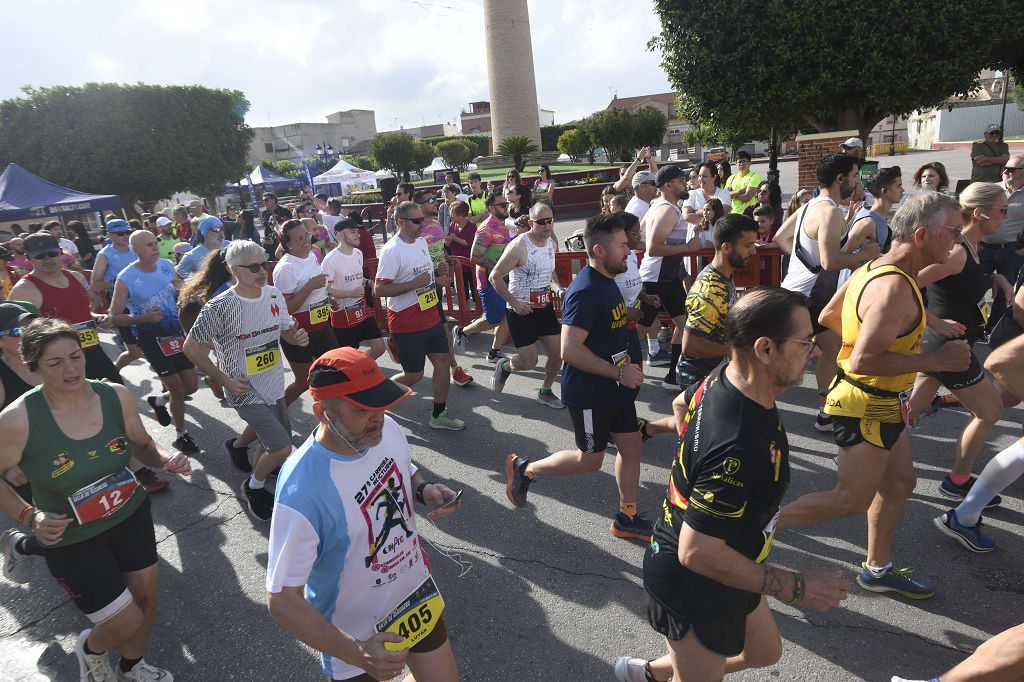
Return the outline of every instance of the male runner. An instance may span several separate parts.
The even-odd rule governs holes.
[[[89,289],[93,311],[98,312],[102,311],[110,301],[113,293],[115,280],[122,270],[134,262],[137,257],[129,242],[132,227],[122,219],[107,220],[105,228],[111,242],[97,253],[92,270]],[[130,325],[118,327],[118,334],[125,348],[115,363],[117,371],[144,356]]]
[[[708,680],[719,680],[728,673],[776,664],[782,653],[782,641],[766,595],[824,612],[846,598],[850,585],[838,572],[801,574],[765,565],[773,541],[773,524],[790,479],[788,439],[775,402],[790,386],[801,384],[807,364],[817,351],[804,297],[775,286],[753,289],[731,309],[723,324],[731,360],[681,394],[672,402],[681,442],[643,568],[648,622],[665,636],[669,654],[651,662],[622,657],[614,669],[620,682]]]
[[[263,444],[266,453],[252,467],[247,456],[247,445],[253,438],[228,439],[223,445],[235,467],[251,475],[241,485],[251,515],[263,521],[270,520],[274,501],[273,494],[264,488],[265,478],[281,465],[292,451],[291,430],[285,398],[284,373],[279,342],[282,337],[299,348],[309,342],[307,332],[295,325],[279,289],[267,284],[268,265],[265,249],[258,243],[240,239],[228,247],[226,255],[228,268],[235,280],[234,286],[207,302],[200,311],[185,343],[185,353],[203,372],[224,387],[227,404],[234,408]],[[217,363],[212,362],[209,356],[211,350],[216,352]]]
[[[534,462],[513,453],[506,458],[507,496],[515,507],[524,507],[531,483],[538,477],[571,475],[596,471],[601,468],[609,439],[613,441],[617,450],[615,474],[619,495],[619,509],[610,527],[613,536],[649,541],[652,523],[637,512],[637,502],[642,446],[634,401],[643,380],[639,348],[631,347],[627,325],[627,308],[613,277],[625,271],[629,248],[620,214],[606,216],[594,216],[587,221],[583,234],[590,261],[574,279],[565,295],[562,311],[561,352],[564,361],[561,383],[562,402],[568,405],[574,428],[577,449],[560,451]]]
[[[323,672],[329,680],[369,682],[394,678],[407,664],[417,682],[456,682],[459,676],[442,617],[444,601],[432,579],[413,513],[413,498],[428,508],[431,521],[448,515],[459,506],[455,492],[443,485],[426,481],[412,462],[405,433],[385,412],[409,396],[410,389],[384,377],[374,361],[358,349],[338,348],[319,357],[311,367],[309,381],[318,428],[283,465],[270,533],[266,584],[270,614],[287,632],[322,654]],[[400,231],[403,225],[401,204],[396,213]]]
[[[931,353],[920,353],[920,336],[926,324],[926,311],[914,277],[926,265],[945,262],[954,243],[961,237],[963,221],[957,201],[941,193],[925,190],[913,194],[896,213],[892,222],[893,233],[891,251],[857,270],[821,313],[820,323],[842,337],[837,376],[826,399],[826,412],[834,418],[834,438],[839,447],[837,482],[833,489],[805,495],[781,509],[779,529],[868,512],[868,551],[856,581],[864,588],[876,592],[892,591],[917,600],[932,597],[936,590],[929,582],[911,577],[907,568],[894,568],[891,544],[904,505],[916,483],[908,437],[905,429],[901,393],[911,388],[918,372],[959,371],[967,368],[971,353],[966,341],[952,339]]]
[[[172,446],[187,454],[198,452],[199,448],[188,433],[185,424],[185,397],[197,391],[197,377],[194,366],[183,353],[184,333],[178,318],[176,290],[181,283],[169,261],[159,258],[159,249],[155,235],[142,229],[131,234],[130,246],[137,255],[137,260],[117,275],[110,311],[111,321],[117,325],[131,325],[144,355],[170,395],[169,409],[176,432]],[[128,313],[115,312],[127,308]]]
[[[376,360],[385,350],[385,343],[378,325],[368,306],[364,285],[363,254],[359,247],[361,226],[351,219],[345,218],[336,222],[334,227],[337,246],[325,255],[321,268],[327,278],[327,290],[332,303],[331,324],[338,346],[358,347],[365,340],[369,346],[369,354]]]
[[[514,239],[504,251],[489,276],[490,284],[508,305],[506,317],[517,355],[497,362],[492,377],[492,388],[500,394],[511,372],[533,369],[539,360],[535,345],[539,340],[547,357],[543,382],[536,397],[538,402],[560,410],[564,406],[551,389],[561,363],[560,343],[561,325],[554,310],[553,293],[562,290],[555,276],[554,220],[552,209],[544,203],[536,203],[530,210],[530,230]]]

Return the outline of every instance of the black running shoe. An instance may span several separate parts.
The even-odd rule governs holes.
[[[154,472],[147,467],[142,467],[138,470],[133,472],[139,482],[148,493],[155,493],[163,490],[168,487],[168,482],[156,476]]]
[[[272,517],[272,513],[274,502],[274,496],[264,488],[254,490],[250,488],[248,483],[249,479],[247,478],[242,482],[241,491],[246,499],[248,510],[250,514],[259,520],[264,521],[270,521]]]
[[[240,471],[244,473],[251,473],[253,467],[249,461],[247,448],[241,448],[233,446],[235,438],[229,438],[224,442],[223,447],[233,466]]]
[[[157,396],[148,396],[146,400],[153,410],[158,423],[162,426],[168,426],[171,422],[171,417],[168,411],[164,405],[160,405],[156,403]]]
[[[199,452],[199,448],[195,443],[189,434],[185,431],[180,437],[173,441],[172,446],[179,451],[185,454],[191,454]]]
[[[510,502],[516,507],[525,507],[529,487],[533,480],[526,475],[526,470],[529,463],[529,459],[519,457],[513,453],[506,458],[505,469],[507,484],[507,496]]]

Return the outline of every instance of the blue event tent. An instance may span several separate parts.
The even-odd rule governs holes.
[[[116,195],[89,194],[66,188],[46,180],[11,162],[0,176],[0,220],[42,219],[58,216],[97,212],[108,209],[118,209],[122,207],[122,199]]]

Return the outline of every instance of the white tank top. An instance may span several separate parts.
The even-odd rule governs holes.
[[[793,254],[790,259],[787,274],[781,284],[783,288],[805,295],[809,295],[817,278],[817,273],[810,271],[796,255],[796,245],[799,240],[802,252],[811,265],[816,266],[821,265],[819,242],[811,239],[806,235],[803,224],[808,211],[816,204],[825,201],[836,207],[835,203],[831,198],[819,195],[813,198],[807,203],[798,219],[797,227],[794,233],[794,241]]]
[[[539,246],[525,233],[516,237],[509,244],[508,248],[512,248],[518,240],[523,240],[527,251],[527,259],[524,266],[514,268],[509,275],[509,290],[513,297],[523,301],[529,302],[536,297],[531,297],[532,292],[540,293],[549,292],[555,265],[555,252],[553,239],[549,238],[543,246]]]
[[[643,260],[640,264],[639,271],[644,282],[663,281],[670,281],[680,279],[680,268],[683,258],[683,254],[672,256],[654,256],[650,255],[653,233],[653,224],[652,215],[659,206],[665,205],[669,206],[676,212],[678,219],[676,226],[672,229],[665,243],[669,245],[685,244],[688,240],[689,225],[682,216],[682,212],[678,205],[663,198],[659,197],[652,202],[650,208],[645,216],[645,241],[648,250]]]

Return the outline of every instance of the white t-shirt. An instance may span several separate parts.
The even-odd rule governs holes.
[[[315,441],[316,432],[285,461],[278,480],[268,547],[266,590],[277,594],[287,587],[304,587],[305,598],[336,627],[362,641],[375,635],[375,626],[431,575],[417,531],[413,502],[412,476],[418,471],[411,459],[406,436],[391,416],[385,416],[381,443],[355,456],[341,456]],[[322,653],[323,671],[328,679],[350,678],[364,671]]]
[[[629,201],[625,207],[625,211],[634,215],[639,219],[642,220],[650,208],[651,204],[634,195]]]
[[[342,215],[334,216],[321,211],[320,214],[322,224],[326,228],[328,237],[327,241],[332,245],[337,245],[334,228],[337,223],[346,218],[347,217]]]
[[[235,407],[253,405],[272,405],[285,396],[283,359],[279,343],[281,331],[288,329],[294,324],[282,294],[275,286],[265,285],[258,299],[251,299],[240,296],[233,287],[212,299],[203,306],[189,334],[196,342],[214,347],[220,368],[231,377],[248,377],[251,391],[241,398],[225,390],[225,397],[229,405]]]
[[[400,284],[411,282],[425,272],[433,274],[434,266],[430,256],[427,243],[421,236],[410,244],[397,236],[387,241],[380,253],[376,279],[382,282],[392,282]],[[388,319],[389,329],[393,332],[403,333],[421,331],[434,325],[439,321],[438,312],[433,308],[436,303],[436,291],[433,279],[424,286],[387,299]],[[428,305],[430,300],[435,300],[434,305]]]
[[[310,252],[306,259],[302,259],[287,253],[283,255],[276,265],[273,272],[273,284],[284,294],[292,294],[304,287],[311,279],[324,273],[314,253]],[[308,332],[311,326],[315,328],[318,324],[311,324],[309,310],[329,306],[326,285],[310,292],[302,303],[294,312],[296,322]]]
[[[322,271],[327,275],[328,286],[337,289],[351,289],[357,286],[362,293],[363,271],[363,254],[358,248],[354,248],[351,254],[346,255],[335,249],[328,252],[321,264]],[[354,305],[362,304],[366,298],[362,294],[358,297],[338,299],[338,307],[342,309]]]
[[[66,238],[59,238],[59,246],[65,253],[76,256],[79,255],[79,250],[77,246],[73,241]]]
[[[637,252],[631,251],[627,257],[627,268],[625,272],[616,275],[614,279],[627,306],[631,307],[635,306],[640,293],[642,290],[642,278],[639,271]]]
[[[703,191],[700,189],[689,191],[688,197],[683,204],[684,207],[689,207],[700,215],[706,202]],[[716,188],[714,195],[722,202],[725,214],[729,214],[732,209],[732,198],[729,192],[722,188]],[[692,238],[692,232],[689,237]]]

